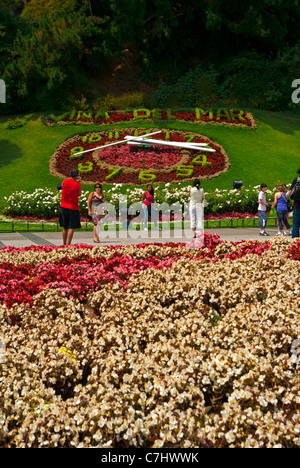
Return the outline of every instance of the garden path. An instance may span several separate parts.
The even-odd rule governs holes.
[[[123,232],[117,233],[101,233],[107,238],[103,238],[100,244],[93,243],[93,237],[91,232],[81,231],[76,231],[74,235],[73,244],[104,245],[119,245],[160,242],[158,243],[176,242],[188,243],[191,239],[190,231],[184,232],[180,230],[174,230],[169,233],[162,231],[161,232],[155,231],[144,232],[144,231],[129,233]],[[49,245],[60,246],[62,243],[62,234],[55,232],[43,232],[37,233],[16,232],[0,234],[0,248],[7,246],[15,247],[19,248],[40,245]],[[238,229],[208,229],[205,231],[211,234],[215,233],[219,235],[222,240],[237,242],[244,240],[263,240],[268,239],[259,235],[259,231],[255,228]],[[271,238],[277,234],[277,229],[268,229]],[[134,234],[139,237],[133,238]]]

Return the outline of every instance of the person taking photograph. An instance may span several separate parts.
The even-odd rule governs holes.
[[[60,212],[59,219],[60,225],[63,229],[62,236],[64,245],[71,245],[75,229],[80,229],[81,227],[79,209],[79,198],[81,194],[81,185],[80,183],[81,177],[77,169],[72,169],[70,172],[70,178],[64,180],[62,184],[62,192],[60,208]]]

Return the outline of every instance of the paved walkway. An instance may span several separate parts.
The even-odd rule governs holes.
[[[73,244],[103,245],[119,245],[160,242],[160,243],[173,242],[189,242],[191,239],[191,232],[188,230],[183,232],[179,229],[174,231],[151,231],[147,232],[141,231],[137,232],[133,231],[131,232],[121,231],[117,233],[112,232],[100,233],[101,244],[95,244],[93,241],[93,233],[84,231],[76,231],[73,240]],[[49,245],[58,246],[62,245],[62,234],[55,232],[41,232],[37,233],[25,232],[17,232],[13,233],[8,233],[0,234],[0,248],[7,246],[11,246],[19,248],[40,245]],[[219,235],[222,240],[237,242],[244,240],[265,240],[269,237],[260,237],[258,229],[254,228],[240,229],[227,229],[208,229],[204,231],[211,234],[215,233]],[[267,230],[270,235],[269,239],[273,237],[277,234],[277,229],[271,228]]]

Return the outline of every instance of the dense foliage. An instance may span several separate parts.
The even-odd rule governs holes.
[[[37,189],[32,193],[27,193],[24,191],[18,191],[5,198],[6,205],[4,209],[5,214],[16,218],[21,217],[46,219],[53,218],[58,216],[61,197],[60,193],[49,189]],[[211,214],[215,216],[228,215],[229,212],[231,217],[236,213],[248,215],[257,215],[259,186],[254,187],[242,187],[241,189],[223,190],[218,189],[205,193],[207,204],[205,211],[205,215],[209,218]],[[179,203],[182,206],[189,203],[189,186],[179,182],[175,184],[166,183],[159,186],[155,186],[155,197],[156,203],[160,205],[165,204],[171,205]],[[113,206],[118,217],[119,214],[119,204],[124,202],[126,196],[128,206],[140,203],[144,189],[141,187],[122,187],[122,184],[116,184],[110,188],[105,188],[104,190],[106,201]],[[80,212],[82,216],[87,216],[87,199],[90,191],[83,191],[79,200]],[[268,201],[274,201],[275,187],[272,192],[268,190],[267,195]]]
[[[8,100],[7,105],[0,108],[0,112],[34,110],[66,106],[70,101],[70,95],[77,95],[92,87],[87,85],[92,74],[124,58],[137,65],[132,71],[132,88],[136,87],[139,79],[147,80],[156,87],[162,82],[156,97],[158,104],[199,105],[223,102],[231,105],[236,99],[240,104],[273,109],[287,107],[290,102],[291,82],[300,76],[300,58],[298,28],[300,20],[300,8],[297,0],[288,1],[256,0],[227,1],[215,0],[182,0],[178,2],[167,0],[100,0],[38,0],[2,0],[0,10],[0,47],[1,53],[0,74],[7,84]],[[90,92],[85,92],[91,100],[96,97]]]

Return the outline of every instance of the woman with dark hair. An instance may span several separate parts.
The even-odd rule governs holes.
[[[150,183],[147,187],[147,190],[143,193],[142,197],[142,201],[144,209],[144,230],[148,232],[148,222],[150,218],[154,223],[155,229],[158,230],[159,229],[157,223],[157,218],[154,204],[155,200],[154,191],[153,187]]]
[[[194,239],[197,236],[196,229],[199,230],[203,229],[204,211],[204,206],[205,196],[203,188],[200,189],[200,179],[195,179],[193,183],[193,187],[189,188],[190,206],[190,213],[191,227],[193,234]]]
[[[99,238],[97,234],[97,227],[102,218],[104,217],[106,212],[105,209],[105,196],[102,190],[102,186],[98,181],[94,187],[94,191],[90,193],[87,201],[88,211],[89,216],[91,216],[94,224],[94,243],[99,243],[100,242]]]

